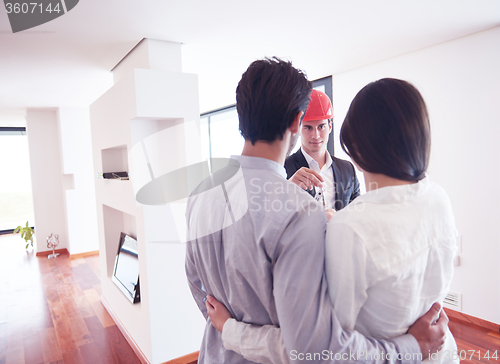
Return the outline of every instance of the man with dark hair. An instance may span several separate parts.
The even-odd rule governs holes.
[[[186,273],[194,299],[202,313],[207,318],[206,295],[211,295],[220,300],[236,320],[259,325],[275,325],[281,328],[282,337],[291,361],[330,362],[336,353],[347,355],[348,361],[362,360],[359,352],[385,362],[387,358],[379,353],[389,354],[393,363],[401,358],[412,359],[407,362],[418,362],[419,351],[436,350],[444,340],[443,318],[438,325],[430,325],[438,318],[435,311],[416,323],[411,330],[413,335],[404,335],[389,341],[379,341],[368,339],[356,332],[343,331],[331,307],[324,273],[326,218],[323,208],[299,187],[287,181],[283,165],[293,137],[299,130],[300,120],[307,106],[311,85],[304,74],[287,62],[275,58],[254,61],[243,75],[238,85],[236,98],[241,132],[246,139],[241,156],[232,156],[229,164],[211,177],[212,189],[201,189],[190,197],[187,208],[187,222]],[[198,363],[252,363],[236,352],[224,349],[221,333],[207,321]],[[258,350],[273,350],[265,347],[267,340],[251,340]]]
[[[282,139],[287,129],[292,125],[298,114],[306,111],[312,86],[303,73],[292,67],[290,63],[273,58],[253,62],[244,74],[236,89],[236,106],[238,114],[240,131],[245,140],[254,145],[257,141],[264,142],[273,142],[278,139]],[[265,100],[273,100],[271,102]]]
[[[325,93],[314,89],[311,94],[310,102],[302,122],[300,131],[301,141],[301,148],[295,153],[289,156],[285,162],[285,168],[289,180],[305,190],[320,202],[328,209],[340,210],[346,206],[353,200],[360,195],[359,184],[353,165],[347,161],[331,156],[327,149],[327,144],[332,128],[333,112],[330,99]]]

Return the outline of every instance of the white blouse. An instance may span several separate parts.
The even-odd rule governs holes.
[[[428,311],[434,302],[442,302],[449,289],[453,274],[453,261],[456,251],[457,232],[449,199],[444,190],[427,177],[416,184],[386,187],[371,191],[357,198],[345,208],[335,214],[328,224],[326,243],[326,272],[330,296],[336,315],[344,330],[356,330],[368,337],[386,339],[405,334],[410,326],[420,317]],[[237,322],[230,318],[224,326],[222,336],[225,347],[240,353],[250,360],[267,363],[286,363],[290,358],[284,347],[279,329],[272,326],[259,327]],[[444,347],[441,351],[432,355],[426,362],[441,363],[459,363],[458,359],[452,360],[457,348],[453,336],[448,329]]]
[[[343,210],[337,212],[328,225],[326,243],[326,271],[331,300],[342,327],[347,330],[356,330],[366,336],[381,339],[386,339],[406,333],[409,327],[431,307],[434,302],[442,302],[449,289],[453,274],[453,261],[456,251],[457,232],[449,199],[444,190],[427,177],[415,184],[386,187],[371,191],[357,198]],[[452,362],[453,350],[457,350],[452,334],[448,331],[445,346],[438,357],[434,356],[435,362]]]

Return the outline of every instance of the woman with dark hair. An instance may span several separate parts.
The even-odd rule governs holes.
[[[395,79],[385,78],[369,84],[360,91],[353,100],[347,114],[341,129],[340,139],[343,150],[347,153],[363,172],[372,173],[389,177],[402,183],[414,183],[423,179],[428,166],[431,140],[429,119],[427,109],[424,101],[417,89],[406,81]]]
[[[328,225],[326,244],[326,271],[331,300],[343,329],[354,329],[367,336],[378,338],[390,338],[402,333],[436,301],[442,302],[449,289],[453,274],[453,260],[456,249],[457,233],[450,203],[445,191],[425,175],[429,162],[431,140],[429,119],[425,102],[416,88],[406,81],[387,78],[368,84],[358,93],[352,102],[341,129],[340,138],[342,147],[364,175],[367,193],[361,196],[348,206],[349,211],[337,213]],[[448,332],[444,348],[430,359],[437,362],[453,362],[453,354],[457,349],[452,334]]]
[[[360,196],[344,209],[336,213],[328,224],[326,243],[326,273],[331,301],[343,330],[358,330],[363,335],[379,339],[388,339],[402,334],[437,301],[442,302],[449,289],[453,274],[453,259],[455,254],[457,233],[450,203],[445,191],[426,176],[430,151],[430,126],[426,105],[418,90],[406,81],[387,78],[368,84],[358,93],[352,102],[342,127],[340,136],[342,147],[364,175],[367,193]],[[457,363],[455,339],[449,331],[443,348],[429,357],[429,361],[439,363]],[[214,299],[209,298],[209,314],[215,326],[225,322],[224,312]],[[241,338],[222,332],[225,347],[237,350],[242,347]],[[245,329],[274,332],[265,338],[276,341],[268,347],[279,347],[279,335],[275,335],[277,328],[262,327],[245,327]],[[288,362],[291,353],[282,353],[281,359],[269,354],[270,362]]]

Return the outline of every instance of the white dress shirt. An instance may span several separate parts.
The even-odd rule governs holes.
[[[306,152],[302,148],[300,149],[306,160],[308,164],[310,169],[314,170],[322,176],[324,181],[322,191],[324,195],[326,209],[335,209],[335,183],[333,174],[332,159],[329,153],[326,151],[326,162],[322,168],[320,169],[318,162]],[[316,188],[317,193],[319,188]]]

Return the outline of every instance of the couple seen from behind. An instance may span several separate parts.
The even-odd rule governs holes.
[[[364,176],[367,192],[362,196],[351,163],[331,158],[325,151],[331,124],[331,118],[308,120],[307,115],[317,94],[304,74],[288,62],[275,58],[254,61],[242,76],[236,91],[240,132],[246,141],[241,156],[232,156],[228,166],[214,173],[211,180],[226,179],[208,192],[192,194],[188,201],[186,271],[193,297],[207,321],[199,356],[199,363],[278,363],[387,362],[416,363],[423,360],[442,363],[451,361],[456,344],[447,326],[448,320],[440,305],[451,283],[457,234],[447,194],[426,176],[430,151],[430,127],[426,106],[419,92],[408,82],[395,79],[382,79],[365,86],[353,100],[341,129],[341,145]],[[287,155],[300,131],[302,146],[300,152],[308,164],[290,172],[291,157],[285,162]],[[343,178],[346,195],[340,199],[339,182]]]

